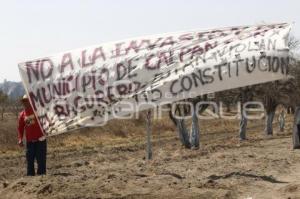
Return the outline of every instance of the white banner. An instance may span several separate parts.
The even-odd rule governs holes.
[[[287,42],[290,27],[288,23],[253,26],[245,26],[224,28],[202,31],[198,30],[140,37],[121,41],[106,43],[86,48],[69,51],[19,64],[20,74],[30,101],[44,131],[49,136],[65,132],[82,127],[102,125],[110,119],[116,118],[155,106],[201,95],[239,87],[277,80],[286,77],[288,71],[289,57]]]

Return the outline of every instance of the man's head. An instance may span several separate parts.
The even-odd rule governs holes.
[[[31,107],[30,104],[29,100],[26,94],[22,97],[21,102],[25,109],[26,108],[30,108]]]

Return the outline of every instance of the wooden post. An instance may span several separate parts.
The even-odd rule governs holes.
[[[147,145],[146,150],[146,158],[147,160],[151,160],[152,158],[152,142],[151,144],[152,129],[151,114],[151,110],[149,110],[148,112],[147,110],[146,121],[146,128],[147,134],[146,141]]]

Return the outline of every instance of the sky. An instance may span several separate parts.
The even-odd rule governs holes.
[[[195,29],[205,29],[239,25],[253,25],[261,23],[270,23],[285,22],[294,23],[292,33],[296,38],[300,38],[300,0],[239,0],[135,0],[38,0],[0,0],[0,51],[1,65],[0,82],[4,81],[4,79],[12,81],[20,81],[20,77],[17,65],[18,63],[60,52],[116,40],[125,39],[138,36]]]

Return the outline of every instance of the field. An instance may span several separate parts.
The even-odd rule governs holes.
[[[91,198],[186,198],[225,198],[229,199],[240,198],[289,198],[293,199],[300,198],[300,150],[292,150],[291,132],[292,128],[292,116],[288,114],[286,127],[284,132],[279,132],[277,121],[274,121],[274,136],[268,138],[264,134],[264,120],[253,120],[248,123],[248,140],[239,142],[238,133],[238,120],[200,120],[201,134],[201,145],[199,150],[188,150],[181,146],[177,135],[176,130],[168,118],[155,121],[153,128],[153,160],[147,161],[145,157],[145,123],[143,119],[127,121],[112,121],[104,127],[98,128],[83,129],[77,132],[52,137],[48,139],[48,172],[47,176],[25,177],[25,161],[24,150],[16,147],[16,118],[7,114],[0,126],[0,198],[4,199],[65,198]]]

